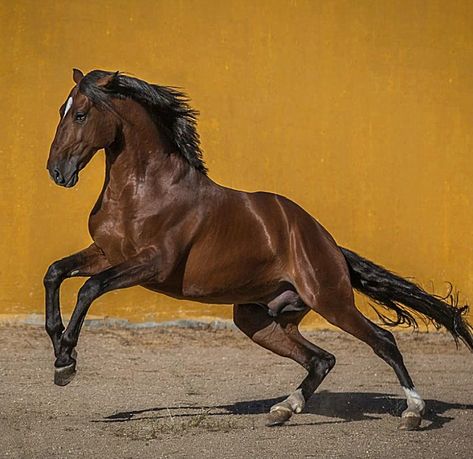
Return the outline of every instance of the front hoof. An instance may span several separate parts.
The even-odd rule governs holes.
[[[290,419],[293,413],[290,409],[279,407],[274,409],[267,415],[266,426],[271,427],[278,426],[282,425]]]
[[[55,368],[54,379],[54,384],[61,386],[65,386],[71,382],[74,378],[76,373],[76,363],[74,362],[66,366]]]
[[[416,430],[420,427],[421,421],[422,419],[421,414],[413,411],[405,411],[402,415],[401,422],[399,426],[399,430],[409,431]]]

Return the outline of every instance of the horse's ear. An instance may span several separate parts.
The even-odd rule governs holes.
[[[73,78],[74,82],[78,85],[82,79],[83,79],[84,75],[79,69],[75,68],[73,70]]]
[[[110,85],[113,81],[119,74],[118,70],[117,72],[109,74],[99,79],[95,84],[97,86],[103,88],[105,88]]]

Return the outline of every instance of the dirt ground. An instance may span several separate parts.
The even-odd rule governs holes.
[[[419,432],[401,432],[397,430],[398,417],[404,406],[401,392],[393,372],[364,345],[347,335],[328,331],[305,333],[310,339],[337,356],[337,365],[311,400],[303,413],[296,415],[284,427],[270,428],[264,426],[265,415],[271,405],[295,388],[304,376],[304,371],[291,361],[278,357],[257,346],[237,331],[228,330],[152,329],[143,330],[115,329],[84,329],[79,345],[78,374],[70,385],[62,388],[52,385],[52,353],[48,340],[41,328],[30,326],[0,326],[0,457],[31,458],[164,458],[169,457],[254,458],[380,458],[473,458],[473,358],[465,348],[458,350],[447,335],[399,333],[397,338],[409,369],[427,403],[428,411]]]

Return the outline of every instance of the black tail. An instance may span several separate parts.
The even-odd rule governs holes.
[[[457,307],[454,297],[450,294],[446,298],[430,295],[417,285],[383,268],[347,249],[341,248],[349,267],[352,285],[355,289],[373,299],[377,304],[395,312],[397,316],[396,320],[390,319],[377,311],[379,317],[386,325],[393,326],[401,324],[417,327],[417,322],[409,309],[423,316],[437,328],[444,327],[451,333],[457,343],[460,338],[473,353],[473,340],[472,327],[463,316],[467,313],[469,306]]]

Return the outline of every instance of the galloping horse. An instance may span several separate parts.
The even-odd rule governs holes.
[[[392,334],[364,317],[355,307],[353,288],[396,314],[396,320],[379,315],[388,326],[403,323],[416,326],[414,314],[421,314],[436,325],[445,327],[456,340],[460,339],[473,351],[472,329],[463,316],[468,307],[459,308],[441,298],[430,295],[416,285],[338,245],[324,228],[298,205],[282,196],[266,192],[248,193],[222,187],[209,178],[202,157],[196,125],[196,114],[185,95],[173,88],[155,85],[118,73],[95,70],[85,75],[75,68],[73,75],[75,85],[60,110],[61,118],[50,151],[47,168],[56,184],[71,188],[78,182],[78,175],[98,150],[105,149],[106,157],[105,183],[89,218],[89,230],[94,242],[84,250],[53,263],[44,277],[46,293],[46,329],[52,341],[56,358],[54,383],[62,386],[70,383],[76,372],[76,347],[81,327],[91,303],[105,292],[138,285],[180,299],[234,305],[234,321],[237,327],[255,342],[279,355],[292,359],[307,370],[307,375],[295,392],[271,408],[266,425],[280,425],[299,412],[335,364],[335,356],[306,340],[299,332],[299,322],[313,309],[329,322],[368,344],[396,373],[407,399],[407,409],[402,413],[400,428],[410,430],[420,425],[425,403],[415,389]],[[66,329],[61,318],[58,289],[64,279],[77,276],[90,277],[79,290],[76,306]]]

